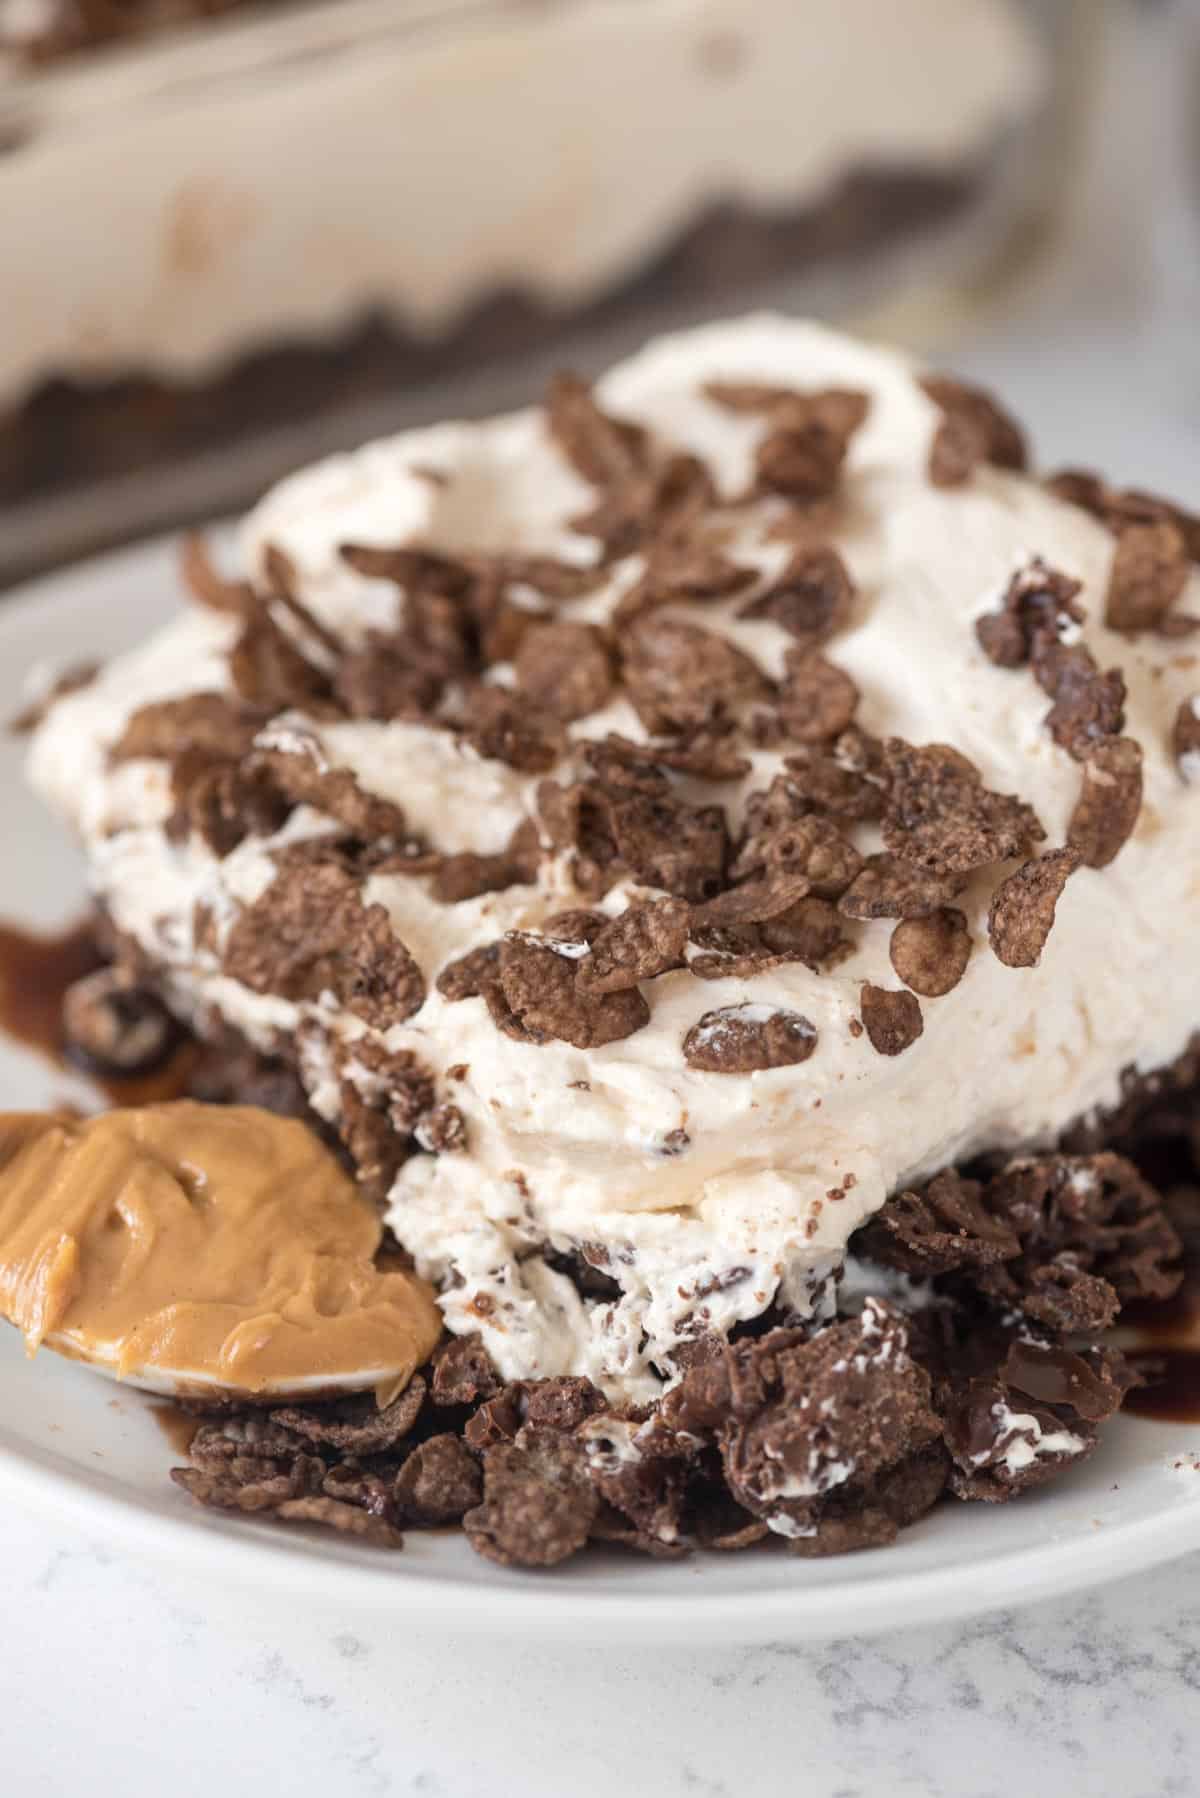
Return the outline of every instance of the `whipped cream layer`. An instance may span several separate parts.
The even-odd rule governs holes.
[[[599,1048],[515,1042],[496,1028],[482,997],[450,1002],[433,987],[438,970],[469,949],[591,901],[573,888],[569,857],[546,855],[536,882],[446,906],[421,875],[375,874],[366,885],[426,975],[429,993],[414,1015],[380,1035],[330,997],[301,1005],[239,986],[192,932],[198,905],[222,935],[273,879],[272,849],[332,827],[308,807],[294,812],[278,838],[249,838],[221,861],[195,838],[174,844],[163,831],[171,806],[166,764],[106,758],[133,711],[152,700],[227,687],[233,620],[196,608],[52,709],[32,748],[33,781],[82,835],[95,894],[164,973],[173,1003],[200,1018],[210,1007],[266,1050],[306,1025],[301,1069],[315,1108],[337,1119],[341,1051],[368,1038],[413,1053],[466,1118],[465,1150],[414,1155],[399,1171],[387,1216],[398,1238],[437,1283],[451,1329],[480,1332],[507,1377],[585,1372],[609,1389],[644,1397],[656,1390],[672,1348],[702,1328],[725,1330],[779,1298],[801,1312],[819,1305],[851,1233],[892,1191],[976,1152],[1047,1143],[1078,1117],[1118,1102],[1122,1069],[1153,1070],[1175,1059],[1200,1021],[1200,961],[1193,950],[1200,888],[1200,789],[1185,779],[1171,749],[1172,719],[1200,684],[1193,641],[1118,637],[1102,623],[1115,542],[1108,529],[1025,478],[986,465],[953,491],[932,486],[926,470],[940,415],[906,360],[813,326],[764,315],[664,339],[609,374],[597,389],[602,405],[705,459],[723,496],[745,495],[764,420],[718,407],[701,389],[711,379],[859,389],[871,398],[867,419],[851,439],[832,536],[858,588],[851,617],[824,650],[860,687],[859,725],[878,736],[952,745],[971,758],[988,786],[1031,803],[1052,847],[1064,842],[1082,771],[1044,728],[1048,701],[1028,670],[998,668],[983,655],[973,627],[1035,556],[1082,583],[1082,641],[1127,680],[1126,731],[1144,750],[1144,802],[1135,831],[1110,867],[1073,874],[1037,967],[1005,967],[987,944],[987,902],[1009,864],[982,870],[959,899],[974,945],[964,976],[946,996],[922,1000],[924,1033],[900,1055],[880,1055],[859,1026],[863,982],[897,989],[885,921],[852,927],[853,953],[819,974],[798,961],[739,979],[700,980],[685,967],[642,984],[651,1015],[644,1028]],[[304,471],[272,491],[244,526],[245,566],[260,571],[269,545],[291,557],[303,603],[348,645],[404,615],[397,585],[357,574],[338,553],[344,543],[543,553],[588,565],[596,546],[569,526],[596,498],[555,446],[538,409],[482,423],[415,431]],[[404,807],[410,826],[440,850],[497,850],[535,809],[539,781],[423,725],[294,719],[267,727],[281,746],[290,727],[313,732],[323,758]],[[748,1073],[701,1072],[684,1059],[682,1040],[706,1011],[733,1006],[799,1012],[817,1031],[816,1049],[803,1064]],[[775,622],[739,617],[746,595],[668,609],[730,639],[776,677],[794,640]],[[730,508],[728,555],[770,578],[790,553],[769,531],[784,509],[771,498]],[[682,797],[724,806],[735,836],[749,793],[767,785],[796,745],[749,750],[753,770],[736,782],[676,781]],[[557,607],[558,618],[602,621],[643,571],[637,554],[612,564],[591,592]],[[620,1286],[619,1299],[588,1301],[540,1252],[588,1252]],[[570,725],[575,745],[613,730],[643,742],[648,735],[627,699]],[[626,880],[599,903],[612,915],[646,892]],[[864,852],[879,846],[873,826],[846,826]],[[1200,583],[1193,574],[1183,609],[1200,611]],[[351,1056],[352,1075],[366,1091],[375,1075]]]
[[[776,214],[813,206],[852,169],[952,172],[972,163],[1039,100],[1045,81],[1043,53],[1008,0],[803,0],[566,0],[533,6],[514,0],[339,0],[338,4],[286,7],[77,62],[35,79],[3,72],[3,37],[19,41],[26,0],[0,0],[0,128],[10,116],[17,147],[0,157],[0,217],[21,254],[7,258],[0,354],[0,403],[55,375],[99,379],[135,372],[195,381],[271,343],[327,341],[375,307],[417,338],[444,336],[482,299],[514,291],[566,312],[621,284],[714,205],[729,203]]]

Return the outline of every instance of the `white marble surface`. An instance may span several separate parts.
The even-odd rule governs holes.
[[[402,1615],[369,1624],[255,1601],[253,1595],[185,1585],[94,1542],[8,1517],[0,1557],[0,1681],[6,1790],[52,1798],[85,1790],[128,1798],[282,1792],[292,1797],[584,1798],[620,1792],[657,1798],[753,1798],[769,1792],[815,1798],[1047,1798],[1064,1791],[1096,1798],[1191,1798],[1200,1748],[1200,1556],[1083,1598],[888,1637],[806,1646],[598,1653],[582,1647],[441,1642],[409,1633]]]
[[[1092,1798],[1188,1798],[1200,1788],[1200,1555],[1094,1594],[967,1623],[822,1646],[603,1652],[564,1645],[444,1641],[412,1634],[403,1615],[355,1622],[244,1590],[202,1587],[46,1521],[6,1514],[0,1537],[0,1719],[5,1789],[50,1798],[81,1791],[135,1798],[215,1793],[425,1794],[432,1798],[583,1798],[615,1790],[659,1798],[753,1798],[770,1792],[816,1798],[991,1798],[1070,1791]],[[1200,259],[1194,234],[1200,155],[1181,167],[1167,67],[1179,61],[1151,43],[1144,51],[1156,98],[1153,116],[1114,113],[1069,259],[1053,282],[1027,297],[1022,318],[955,347],[957,365],[1001,386],[1033,426],[1041,460],[1103,463],[1119,476],[1200,501]]]

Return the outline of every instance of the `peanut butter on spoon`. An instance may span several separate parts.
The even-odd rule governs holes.
[[[438,1341],[442,1323],[431,1289],[413,1274],[373,1263],[383,1234],[379,1218],[329,1151],[303,1124],[251,1107],[221,1107],[180,1100],[81,1119],[48,1113],[0,1113],[0,1312],[22,1332],[30,1355],[44,1344],[144,1387],[181,1394],[218,1391],[271,1397],[376,1388],[382,1401],[401,1391]]]

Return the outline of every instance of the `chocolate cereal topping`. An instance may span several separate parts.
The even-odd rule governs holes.
[[[705,1012],[684,1038],[683,1049],[689,1065],[703,1071],[717,1073],[743,1073],[792,1065],[808,1060],[816,1048],[817,1034],[813,1025],[797,1012],[745,1004]]]
[[[1134,632],[1159,627],[1184,590],[1190,571],[1190,558],[1183,533],[1172,520],[1132,524],[1122,530],[1115,549],[1106,603],[1106,621],[1113,629]]]
[[[897,975],[912,991],[926,997],[938,997],[952,990],[964,974],[971,951],[971,940],[965,916],[958,908],[946,907],[921,916],[902,919],[894,928],[890,944],[890,958]]]
[[[1016,422],[990,393],[944,375],[928,375],[922,380],[921,387],[943,414],[931,448],[929,474],[934,486],[953,487],[968,481],[978,464],[989,463],[1005,469],[1023,471],[1028,459],[1023,433]]]
[[[900,1054],[923,1032],[922,1000],[948,996],[969,971],[975,901],[989,898],[988,939],[999,960],[1016,969],[1037,962],[1070,871],[1107,868],[1138,825],[1143,748],[1124,732],[1125,679],[1119,667],[1101,669],[1084,639],[1090,623],[1079,580],[1033,555],[974,624],[978,652],[1046,694],[1048,740],[1079,765],[1079,794],[1062,847],[1047,850],[1036,795],[994,791],[960,747],[873,736],[859,717],[877,702],[839,660],[838,644],[865,604],[835,541],[871,399],[852,389],[801,390],[754,380],[711,381],[703,397],[754,427],[752,492],[723,494],[703,460],[603,407],[586,381],[562,374],[549,386],[545,431],[593,497],[572,521],[579,558],[509,550],[448,552],[431,544],[343,544],[339,555],[353,571],[397,587],[396,624],[347,643],[304,603],[298,569],[271,545],[254,580],[226,580],[196,538],[185,543],[183,573],[196,602],[230,621],[229,688],[145,705],[130,717],[110,757],[165,760],[171,773],[171,836],[227,858],[249,838],[267,838],[276,878],[221,926],[198,916],[198,938],[233,980],[317,1007],[330,994],[374,1031],[414,1015],[432,982],[449,1000],[481,1000],[496,1029],[518,1044],[599,1047],[645,1028],[665,978],[749,981],[792,962],[828,972],[860,945],[887,942],[899,990],[862,982],[858,1031],[878,1053]],[[413,722],[530,783],[529,812],[502,849],[432,849],[403,813],[326,753],[324,733],[346,719]],[[1198,521],[1171,504],[1070,472],[1049,483],[1058,496],[1100,518],[1116,537],[1103,621],[1120,632],[1180,632],[1177,603],[1200,540]],[[593,921],[498,933],[442,967],[420,967],[366,887],[375,876],[418,878],[447,907],[538,882],[549,858],[561,863]],[[935,487],[955,489],[984,464],[1019,471],[1027,460],[1021,429],[987,393],[938,374],[921,382],[939,414],[928,473]],[[800,1014],[757,1005],[750,986],[743,1002],[701,1013],[679,1047],[691,1067],[727,1073],[798,1064],[818,1049],[816,1032]],[[454,1104],[430,1090],[413,1117],[386,1120],[362,1088],[348,1088],[344,1110],[380,1182],[410,1139],[449,1153],[460,1139]],[[741,512],[753,502],[767,508],[775,558],[765,570],[734,543]],[[1200,765],[1200,713],[1184,704],[1170,740],[1185,779]],[[633,709],[645,739],[590,722],[619,704]],[[791,640],[767,665],[757,655],[757,627],[776,626]],[[571,611],[611,578],[619,595],[605,613]],[[295,830],[298,812],[320,820],[314,835]],[[923,679],[899,654],[896,680]]]
[[[1101,869],[1112,862],[1136,826],[1142,803],[1142,749],[1129,737],[1110,737],[1094,745],[1084,766],[1081,793],[1068,825],[1068,843],[1086,866]]]
[[[242,911],[229,931],[222,962],[229,976],[256,991],[296,999],[315,999],[328,990],[366,1023],[383,1029],[418,1010],[426,989],[419,968],[393,930],[382,906],[364,904],[356,877],[333,860],[307,866],[298,880],[285,867],[261,896]]]
[[[860,996],[861,1020],[872,1047],[881,1055],[894,1056],[904,1052],[922,1035],[924,1026],[920,1004],[912,991],[889,990],[868,982],[864,984]]]
[[[1106,603],[1106,621],[1115,629],[1130,632],[1151,629],[1168,636],[1188,634],[1198,622],[1172,610],[1186,583],[1190,564],[1200,564],[1200,517],[1173,502],[1146,492],[1112,489],[1097,473],[1070,468],[1047,478],[1046,487],[1059,499],[1088,511],[1117,537]]]
[[[885,767],[889,782],[883,820],[884,844],[892,852],[936,875],[960,874],[1017,855],[1046,834],[1031,807],[1017,797],[995,793],[984,787],[977,769],[962,753],[944,744],[916,747],[894,737],[885,745]]]
[[[851,614],[855,588],[843,561],[834,549],[825,545],[798,549],[780,575],[742,608],[741,616],[750,619],[766,619],[779,625],[807,648],[815,648],[845,626]]]
[[[868,396],[853,390],[830,389],[808,392],[755,383],[729,383],[717,381],[706,384],[706,397],[732,411],[763,415],[766,427],[755,454],[756,486],[760,492],[778,494],[802,503],[825,500],[836,491],[850,441],[869,413]]]
[[[988,928],[992,948],[999,959],[1008,966],[1016,968],[1034,966],[1039,960],[1053,924],[1057,903],[1069,877],[1079,865],[1080,857],[1074,848],[1062,848],[1026,862],[997,888],[989,911]]]

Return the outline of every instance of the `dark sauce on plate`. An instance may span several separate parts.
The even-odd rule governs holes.
[[[1127,1395],[1123,1408],[1127,1412],[1159,1421],[1200,1424],[1200,1349],[1172,1349],[1131,1352],[1127,1357],[1148,1382]]]
[[[150,1414],[175,1453],[182,1458],[186,1458],[190,1451],[192,1442],[202,1421],[201,1417],[167,1401],[155,1401],[148,1406]]]
[[[1200,1423],[1200,1259],[1187,1244],[1184,1280],[1176,1294],[1169,1300],[1155,1304],[1141,1302],[1128,1305],[1122,1310],[1120,1322],[1138,1332],[1138,1346],[1126,1351],[1127,1357],[1143,1376],[1146,1384],[1129,1392],[1124,1402],[1123,1410],[1162,1422]]]
[[[81,1068],[71,1054],[62,1023],[62,1004],[71,985],[107,965],[97,944],[91,921],[84,919],[57,933],[46,936],[10,923],[0,922],[0,1032],[46,1058],[61,1069],[84,1075],[113,1105],[139,1105],[177,1098],[186,1090],[195,1050],[186,1041],[162,1064],[144,1072],[122,1076]]]

